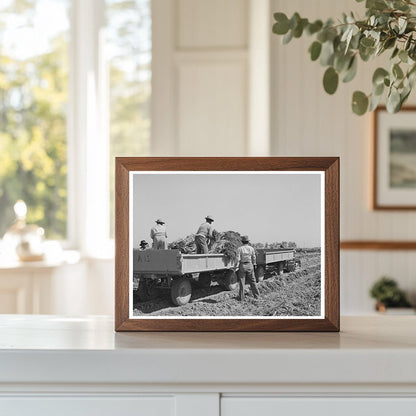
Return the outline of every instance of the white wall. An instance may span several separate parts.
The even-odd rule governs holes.
[[[152,155],[204,156],[242,156],[248,154],[257,154],[268,147],[269,130],[268,111],[268,88],[255,88],[268,81],[269,58],[268,53],[269,32],[267,28],[269,20],[269,0],[153,0],[153,48],[152,77],[153,81],[152,100]],[[262,11],[256,18],[256,22],[265,21],[253,34],[250,30],[251,18],[256,13],[250,13],[253,6]],[[250,57],[255,56],[260,71],[250,71]],[[249,103],[255,103],[258,108],[254,115]],[[253,131],[257,133],[256,144],[252,143]],[[253,39],[264,40],[253,47]]]
[[[311,63],[307,50],[312,40],[308,37],[293,40],[289,45],[282,45],[279,37],[272,35],[272,94],[272,141],[271,146],[273,155],[286,156],[319,156],[324,155],[341,157],[341,240],[416,240],[416,212],[402,212],[372,211],[370,205],[372,169],[372,124],[370,115],[359,117],[352,114],[350,107],[352,91],[359,89],[370,93],[372,72],[378,63],[359,63],[359,76],[349,84],[341,84],[335,96],[328,96],[322,89],[322,79],[324,68],[315,62]],[[373,303],[367,294],[372,282],[385,273],[397,279],[402,287],[416,295],[415,252],[355,251],[341,251],[341,309],[343,314],[367,313],[372,310]],[[360,10],[359,15],[363,16],[363,5],[350,0],[272,0],[272,12],[281,11],[291,14],[295,11],[310,19],[342,16],[342,12]],[[378,65],[383,64],[379,57]]]

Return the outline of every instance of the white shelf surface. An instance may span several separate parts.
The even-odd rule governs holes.
[[[148,385],[191,385],[286,384],[349,384],[364,383],[381,385],[385,383],[416,385],[416,316],[388,316],[344,317],[341,321],[341,333],[115,333],[113,319],[105,317],[92,317],[68,318],[56,316],[34,315],[29,316],[3,315],[0,319],[0,383],[130,383]]]

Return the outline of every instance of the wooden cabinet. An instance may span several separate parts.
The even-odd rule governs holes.
[[[16,416],[29,413],[33,416],[68,415],[108,416],[124,414],[154,416],[274,416],[278,415],[299,416],[348,416],[352,415],[381,416],[415,416],[416,409],[416,317],[389,316],[351,317],[341,319],[341,333],[197,333],[114,333],[112,319],[101,317],[15,316],[0,315],[0,415]]]

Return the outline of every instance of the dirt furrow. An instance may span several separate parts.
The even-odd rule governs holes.
[[[260,295],[259,299],[254,299],[248,285],[245,289],[246,295],[244,301],[240,302],[238,298],[238,290],[229,292],[216,284],[207,289],[201,288],[194,284],[191,302],[178,308],[171,305],[168,291],[159,298],[151,301],[134,303],[134,315],[179,316],[316,316],[320,315],[321,301],[321,269],[319,256],[309,256],[302,261],[303,267],[296,271],[279,276],[273,267],[267,268],[266,279],[258,284]]]

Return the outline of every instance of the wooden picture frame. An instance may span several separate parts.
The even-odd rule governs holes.
[[[339,331],[339,299],[339,157],[245,157],[241,158],[225,157],[188,158],[176,157],[120,157],[116,159],[115,212],[115,331]],[[133,264],[140,264],[141,258],[150,258],[173,253],[150,251],[133,258],[131,254],[137,242],[132,243],[137,224],[142,227],[141,221],[145,214],[143,207],[157,215],[157,209],[146,206],[152,203],[152,195],[142,187],[149,187],[149,180],[161,180],[162,173],[166,179],[174,179],[178,189],[195,175],[201,174],[203,180],[214,180],[223,183],[242,180],[253,177],[255,182],[265,178],[269,181],[298,181],[301,186],[305,186],[311,178],[319,177],[319,218],[320,246],[319,281],[321,286],[320,299],[320,316],[301,316],[293,315],[265,316],[188,316],[184,317],[148,316],[135,316],[133,306]],[[267,191],[290,204],[293,199],[293,206],[304,206],[294,198],[303,198],[301,191],[303,187],[295,187],[288,191],[284,188],[280,188],[283,195],[279,195],[279,189],[270,186]],[[241,207],[235,187],[230,192],[230,204]],[[261,184],[257,189],[251,189],[250,194],[257,192],[265,192]],[[294,264],[290,259],[276,265],[286,264],[288,267]],[[257,300],[251,297],[246,305],[255,304]],[[207,189],[207,195],[217,190],[213,185],[213,189]],[[288,273],[285,280],[290,280],[295,274]],[[167,275],[166,281],[174,280]],[[262,290],[268,295],[265,285]],[[187,206],[194,207],[189,200]],[[256,218],[260,225],[262,219]],[[307,219],[312,223],[313,217]],[[282,253],[290,250],[282,249]]]
[[[373,210],[399,210],[403,211],[416,209],[416,170],[413,171],[412,157],[416,158],[416,126],[414,122],[416,114],[416,107],[409,106],[402,108],[400,112],[395,114],[389,114],[384,106],[380,106],[373,113]]]

